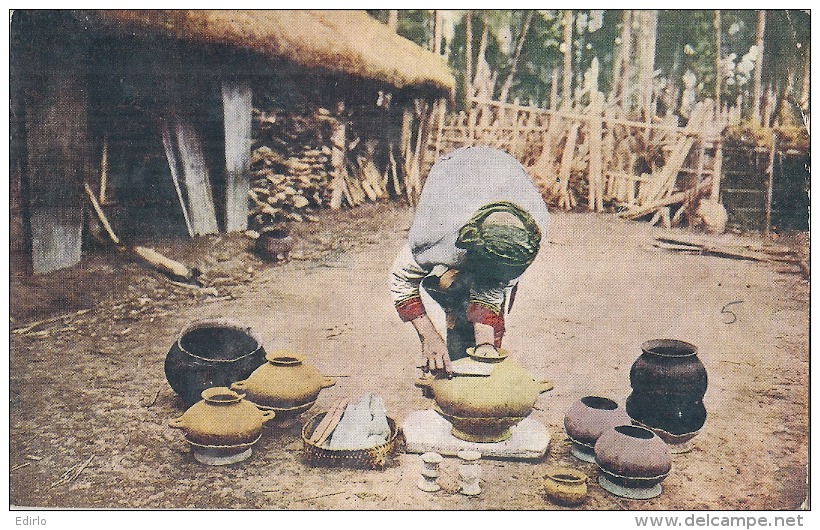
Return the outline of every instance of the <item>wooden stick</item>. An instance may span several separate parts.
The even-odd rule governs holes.
[[[392,181],[394,189],[395,194],[399,196],[401,195],[401,187],[398,176],[398,172],[396,160],[394,156],[393,147],[392,141],[388,145],[390,164],[391,171],[392,175]]]
[[[51,484],[50,488],[70,482],[76,479],[81,473],[90,463],[93,459],[95,455],[92,455],[71,475],[72,472],[76,466],[74,466],[64,473],[62,477],[57,481]]]
[[[348,402],[347,400],[341,400],[334,403],[333,405],[322,419],[310,437],[309,441],[317,446],[322,444],[330,436],[343,415]]]
[[[74,313],[65,314],[29,323],[24,326],[16,328],[11,331],[12,333],[19,334],[26,333],[39,326],[45,324],[72,317],[88,313],[91,309],[84,309],[78,311]]]
[[[298,502],[303,501],[312,500],[325,497],[337,495],[345,493],[344,489],[343,491],[339,491],[325,494],[308,497],[297,499],[292,502]]]
[[[439,112],[438,115],[438,128],[435,147],[434,160],[437,160],[439,156],[441,145],[441,139],[443,131],[444,124],[446,112],[446,101],[444,98],[440,98],[437,102]]]
[[[159,270],[173,276],[188,280],[193,277],[193,272],[189,268],[182,264],[169,258],[154,250],[146,247],[139,246],[135,246],[131,249],[135,254]]]
[[[101,153],[100,171],[101,175],[100,179],[99,204],[106,204],[107,175],[108,171],[108,139],[107,134],[103,137],[102,155]]]
[[[576,122],[572,124],[561,160],[559,174],[560,183],[559,200],[559,206],[567,210],[572,208],[570,196],[571,192],[568,187],[571,174],[572,164],[575,153],[575,147],[577,139],[580,122]]]
[[[722,163],[723,155],[722,142],[718,140],[715,144],[714,164],[712,174],[712,186],[710,195],[710,199],[715,202],[719,202],[720,194],[720,187],[722,176]]]
[[[182,211],[188,233],[190,237],[194,237],[194,233],[185,202],[180,187],[177,169],[177,159],[173,148],[170,131],[167,123],[163,122],[163,126],[161,132],[162,140],[172,179],[178,198]]]
[[[637,208],[620,213],[620,217],[627,219],[634,219],[652,213],[659,208],[682,202],[696,195],[708,182],[703,183],[695,188],[673,194],[647,205],[643,205]]]
[[[87,183],[84,183],[85,192],[99,220],[112,242],[118,245],[120,244],[120,240],[113,230],[108,220],[90,187]]]

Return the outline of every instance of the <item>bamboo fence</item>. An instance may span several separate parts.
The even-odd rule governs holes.
[[[719,200],[722,148],[721,133],[729,123],[737,121],[737,113],[731,109],[717,109],[710,100],[697,104],[685,126],[679,126],[675,117],[657,118],[650,122],[634,121],[621,116],[619,108],[606,103],[602,94],[592,92],[587,105],[564,110],[556,110],[473,98],[465,112],[435,115],[428,146],[430,163],[444,153],[463,146],[488,145],[507,151],[521,161],[549,204],[568,210],[583,205],[590,211],[617,210],[623,217],[633,219],[654,214],[653,221],[662,220],[667,224],[678,223],[685,212],[695,206],[696,198]]]

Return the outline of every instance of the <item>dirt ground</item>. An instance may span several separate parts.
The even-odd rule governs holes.
[[[547,466],[563,464],[579,468],[591,477],[587,502],[576,510],[796,510],[808,495],[809,285],[784,265],[678,253],[653,247],[654,238],[670,231],[605,215],[553,213],[548,245],[524,277],[509,320],[505,345],[536,377],[554,380],[555,389],[540,396],[532,416],[546,425],[553,439],[545,459],[533,462],[482,460],[483,494],[471,499],[456,493],[456,463],[449,457],[442,465],[444,490],[433,495],[417,490],[418,455],[401,454],[383,471],[313,468],[304,464],[298,423],[288,428],[267,427],[250,460],[229,466],[211,467],[196,463],[180,432],[166,425],[184,409],[164,378],[163,361],[178,332],[187,324],[204,316],[238,319],[257,332],[267,350],[286,349],[302,353],[324,374],[336,377],[339,384],[322,392],[313,413],[326,409],[333,400],[372,391],[382,396],[389,414],[399,421],[412,411],[432,405],[414,385],[418,347],[413,327],[401,323],[392,307],[385,276],[411,222],[411,210],[394,204],[323,213],[319,222],[297,225],[299,242],[289,264],[270,264],[248,251],[249,241],[242,235],[141,242],[203,271],[207,290],[178,285],[116,251],[90,251],[80,267],[35,278],[11,277],[10,430],[10,504],[17,507],[88,508],[180,508],[328,510],[565,510],[543,499],[539,486]],[[597,393],[623,402],[630,392],[628,373],[645,339],[676,338],[696,344],[710,380],[705,402],[709,417],[691,452],[677,455],[661,496],[645,501],[626,500],[609,495],[597,483],[595,466],[572,459],[562,425],[565,412],[579,397]],[[738,242],[743,236],[724,235],[718,240]]]

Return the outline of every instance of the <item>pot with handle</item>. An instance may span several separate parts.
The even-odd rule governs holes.
[[[315,402],[321,390],[334,386],[336,382],[334,378],[323,376],[317,368],[305,362],[305,356],[280,350],[271,352],[266,357],[266,363],[259,367],[246,379],[234,382],[231,386],[233,390],[246,393],[247,399],[261,408],[276,411],[278,419],[295,416],[309,409]]]
[[[486,360],[495,364],[489,376],[457,376],[451,379],[444,377],[424,377],[417,380],[416,385],[430,390],[435,401],[435,409],[453,425],[452,434],[460,439],[477,442],[496,442],[508,439],[511,435],[511,428],[529,415],[539,395],[553,388],[552,382],[535,380],[526,369],[508,355],[505,350],[499,350],[499,360]]]

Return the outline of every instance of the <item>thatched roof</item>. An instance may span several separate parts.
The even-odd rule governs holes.
[[[81,11],[81,16],[88,28],[137,35],[160,35],[192,42],[227,45],[251,50],[272,58],[283,58],[306,67],[316,67],[383,82],[398,88],[412,87],[451,91],[454,86],[454,79],[443,59],[402,37],[363,11],[335,10],[132,10]]]

